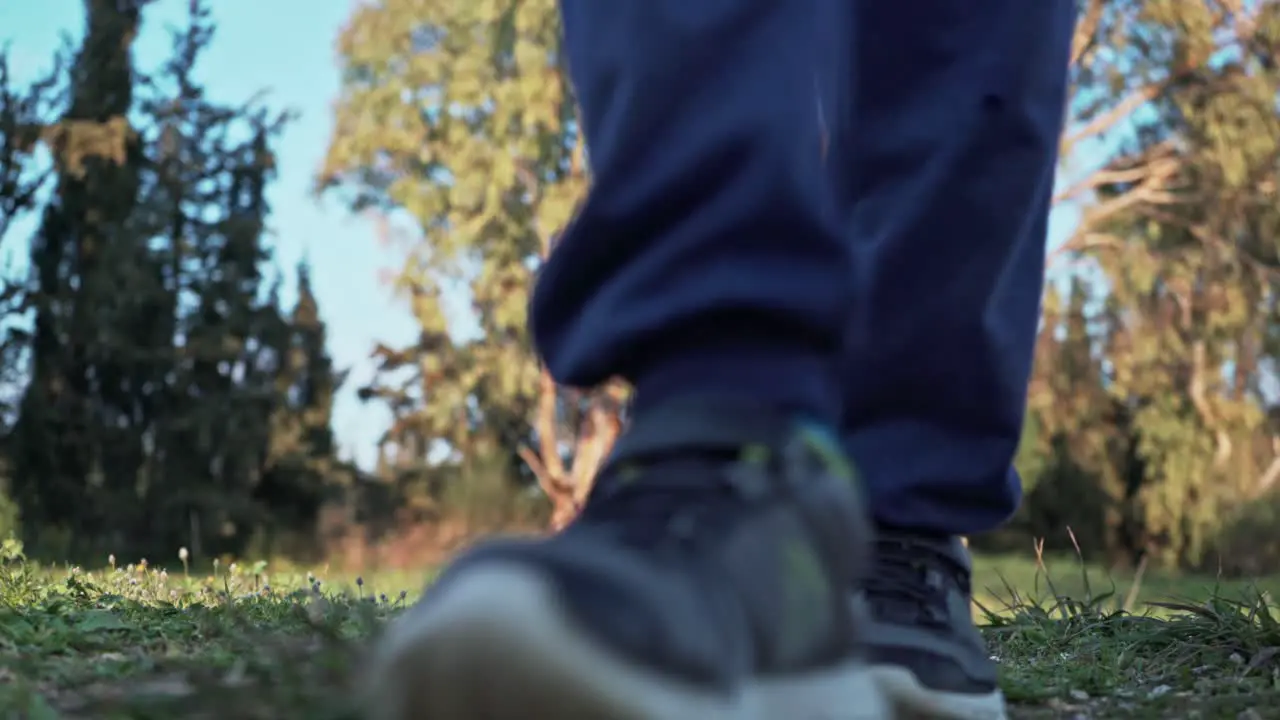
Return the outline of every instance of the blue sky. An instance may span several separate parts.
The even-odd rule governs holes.
[[[310,194],[310,183],[323,158],[330,131],[330,108],[339,86],[334,51],[336,35],[353,6],[353,0],[218,0],[212,3],[218,33],[203,59],[200,74],[213,98],[230,102],[246,100],[264,89],[274,106],[296,110],[301,116],[288,130],[279,149],[281,176],[272,190],[274,240],[282,266],[290,269],[304,253],[311,259],[317,294],[330,331],[330,349],[339,365],[353,370],[350,382],[339,401],[333,426],[345,449],[367,468],[376,456],[376,441],[389,420],[381,408],[359,404],[352,391],[371,376],[368,354],[375,341],[397,342],[412,337],[412,322],[405,309],[393,303],[389,289],[379,281],[380,270],[394,266],[396,258],[381,246],[370,224],[334,205],[320,203]],[[64,32],[81,32],[83,0],[0,0],[0,43],[9,43],[11,61],[19,79],[31,77],[46,67]],[[166,25],[183,25],[186,0],[160,0],[148,12],[138,46],[138,62],[147,68],[165,57],[169,48]],[[18,258],[25,254],[29,228],[16,228],[7,239],[2,254]],[[1056,245],[1075,224],[1075,212],[1055,212],[1050,245]]]
[[[369,223],[353,217],[333,204],[321,204],[310,195],[310,183],[323,158],[330,130],[330,108],[338,87],[334,50],[336,34],[352,7],[352,0],[218,0],[212,4],[218,27],[215,40],[204,56],[200,74],[214,98],[231,102],[242,101],[265,89],[273,105],[295,109],[301,115],[284,136],[280,150],[281,175],[272,190],[274,239],[282,266],[290,269],[305,252],[313,264],[313,279],[330,334],[330,349],[339,365],[353,368],[352,378],[339,401],[334,426],[344,448],[367,466],[375,458],[377,440],[388,420],[379,407],[361,405],[351,391],[370,376],[367,355],[376,340],[393,341],[411,337],[412,322],[403,309],[393,304],[388,288],[379,281],[379,270],[394,265],[395,257],[383,250]],[[79,35],[83,21],[83,0],[0,0],[0,43],[8,43],[14,71],[20,80],[45,69],[64,31]],[[147,14],[138,46],[138,61],[144,68],[165,57],[169,47],[165,25],[182,25],[187,3],[183,0],[161,0]],[[28,233],[17,227],[5,241],[4,255],[20,257],[25,251]]]

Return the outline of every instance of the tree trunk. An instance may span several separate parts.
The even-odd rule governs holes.
[[[531,468],[552,505],[549,527],[553,531],[560,531],[575,518],[590,492],[597,474],[621,430],[620,411],[626,390],[618,383],[611,383],[591,393],[586,415],[574,433],[571,466],[565,466],[560,447],[560,422],[558,408],[560,390],[544,367],[541,374],[539,402],[535,421],[539,439],[539,452],[527,447],[520,448],[520,456]]]

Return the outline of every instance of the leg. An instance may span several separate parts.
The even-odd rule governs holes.
[[[1021,489],[1010,465],[1019,439],[1041,294],[1048,208],[1065,105],[1068,50],[1075,20],[1073,0],[987,0],[975,3],[923,0],[913,3],[858,2],[860,74],[852,155],[853,235],[862,274],[850,331],[844,427],[848,446],[862,469],[880,533],[875,570],[865,589],[878,620],[869,637],[885,683],[901,701],[924,710],[927,717],[981,718],[1004,717],[994,671],[970,618],[970,576],[967,553],[954,536],[994,529],[1017,507]]]
[[[837,12],[846,4],[818,0],[563,0],[567,48],[596,175],[592,194],[545,268],[533,304],[534,335],[552,372],[563,382],[587,386],[617,375],[634,381],[639,395],[631,425],[619,442],[578,519],[557,537],[535,541],[496,541],[468,553],[447,570],[382,642],[372,694],[385,720],[509,720],[546,717],[567,720],[820,720],[837,707],[842,720],[881,720],[887,711],[855,644],[857,618],[847,593],[864,561],[869,524],[834,430],[840,401],[833,388],[852,268],[824,176],[818,89],[839,86],[817,75],[819,50],[840,47],[850,22],[834,25],[818,11]],[[840,108],[837,98],[823,98],[823,108]]]
[[[1021,487],[1010,466],[1020,434],[1041,296],[1048,207],[1065,107],[1067,53],[1074,21],[1073,3],[1063,0],[1029,3],[1001,0],[969,4],[952,0],[921,0],[909,14],[893,3],[861,2],[860,62],[867,72],[859,78],[856,130],[853,230],[862,273],[848,343],[844,428],[866,478],[876,520],[889,525],[942,534],[971,535],[996,528],[1017,508]]]
[[[823,129],[816,86],[825,48],[841,44],[842,36],[823,14],[836,15],[823,0],[803,0],[783,6],[763,0],[700,2],[681,0],[562,1],[570,69],[578,95],[594,172],[591,195],[545,266],[533,300],[531,322],[538,348],[559,382],[590,387],[617,375],[636,384],[638,404],[651,404],[688,391],[737,397],[761,397],[824,420],[839,421],[838,356],[852,296],[852,256],[841,235],[822,155]]]

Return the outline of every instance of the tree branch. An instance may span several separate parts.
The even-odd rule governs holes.
[[[1079,22],[1074,36],[1070,60],[1071,65],[1078,65],[1088,50],[1095,45],[1094,41],[1096,33],[1101,21],[1104,5],[1104,0],[1089,0],[1088,5]]]
[[[1153,182],[1167,180],[1175,174],[1182,163],[1175,157],[1163,157],[1135,166],[1115,169],[1103,168],[1091,173],[1054,196],[1053,203],[1057,204],[1078,199],[1087,192],[1109,185],[1138,183],[1140,187],[1151,186]]]
[[[559,448],[559,435],[557,425],[557,411],[558,389],[554,380],[544,366],[540,371],[537,422],[541,459],[545,466],[546,471],[560,482],[564,482],[566,470]]]
[[[1275,456],[1265,471],[1260,477],[1254,490],[1254,497],[1261,497],[1270,491],[1280,480],[1280,438],[1273,438],[1272,445]]]
[[[572,493],[572,489],[560,478],[550,473],[535,451],[527,445],[522,445],[517,448],[517,455],[526,463],[537,479],[540,486],[547,495],[552,498],[560,497]]]
[[[1068,157],[1079,143],[1102,134],[1116,126],[1145,104],[1158,97],[1167,86],[1169,81],[1149,83],[1137,89],[1108,110],[1097,115],[1081,128],[1065,137],[1060,147],[1060,152],[1063,157]]]

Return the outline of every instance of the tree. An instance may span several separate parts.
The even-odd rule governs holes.
[[[38,132],[53,153],[56,185],[31,248],[32,279],[22,295],[34,312],[29,374],[13,432],[6,438],[13,465],[13,491],[22,509],[28,546],[65,559],[113,553],[146,555],[187,547],[192,554],[240,552],[265,535],[312,531],[333,451],[326,394],[337,380],[323,350],[324,331],[313,302],[285,317],[272,286],[266,191],[275,173],[274,145],[289,116],[255,103],[242,106],[210,100],[193,71],[215,28],[205,4],[194,2],[188,25],[173,33],[173,54],[155,73],[135,69],[129,45],[139,31],[143,3],[89,0],[85,34],[69,73],[69,103],[62,116]],[[302,422],[305,479],[280,450],[293,426],[284,417]],[[26,142],[29,120],[10,136]]]
[[[262,481],[254,490],[254,497],[265,509],[270,521],[265,528],[267,547],[276,547],[278,530],[286,530],[302,537],[314,538],[322,506],[350,486],[351,469],[338,460],[336,444],[331,426],[335,393],[346,375],[335,370],[327,348],[327,330],[312,287],[310,266],[304,260],[296,268],[297,298],[279,345],[273,352],[283,361],[276,377],[275,395],[279,400],[270,419],[271,425]]]
[[[1090,0],[1074,52],[1072,118],[1064,145],[1069,160],[1090,151],[1104,161],[1069,178],[1057,200],[1082,203],[1082,222],[1053,260],[1071,260],[1080,291],[1101,308],[1089,319],[1088,344],[1099,361],[1096,380],[1075,376],[1073,389],[1056,387],[1057,403],[1037,409],[1037,420],[1051,432],[1066,433],[1077,446],[1092,432],[1104,427],[1111,452],[1074,448],[1068,455],[1078,461],[1092,453],[1109,479],[1090,480],[1120,509],[1111,511],[1111,525],[1127,517],[1130,550],[1170,564],[1203,561],[1222,520],[1235,505],[1257,497],[1271,481],[1266,470],[1277,460],[1266,421],[1271,401],[1265,391],[1274,344],[1278,222],[1275,180],[1280,123],[1275,104],[1280,78],[1274,59],[1280,42],[1280,4],[1273,1],[1209,2]],[[1058,358],[1041,355],[1037,383],[1051,388],[1063,366],[1085,346],[1076,327],[1071,349],[1052,347]],[[1046,322],[1046,334],[1063,330]]]
[[[16,222],[39,210],[39,196],[48,186],[54,173],[38,164],[36,151],[48,128],[59,114],[66,97],[62,56],[55,56],[52,71],[24,87],[18,86],[11,76],[7,53],[0,50],[0,248],[9,237],[9,231]],[[28,307],[27,283],[6,273],[6,277],[0,278],[0,373],[0,386],[12,389],[25,385],[25,363],[31,335],[21,324]],[[0,539],[20,532],[17,504],[12,500],[11,465],[12,448],[8,441],[22,394],[9,390],[0,399],[0,465]]]
[[[554,0],[480,2],[384,0],[359,6],[339,37],[344,83],[321,186],[342,194],[355,209],[373,209],[387,218],[407,218],[415,234],[394,284],[422,329],[417,342],[406,348],[379,348],[385,378],[366,393],[386,400],[397,416],[388,440],[422,463],[438,441],[464,455],[482,452],[503,453],[513,476],[532,474],[555,505],[553,525],[571,518],[617,430],[618,388],[573,394],[557,387],[535,361],[524,325],[527,300],[536,268],[573,211],[587,183],[574,105],[560,52],[558,7]],[[467,297],[473,329],[451,324],[446,301],[450,293]]]
[[[29,523],[55,523],[75,537],[101,536],[110,530],[102,511],[111,505],[114,484],[124,478],[104,473],[106,423],[115,422],[114,411],[95,402],[95,395],[114,393],[102,383],[118,373],[104,341],[117,307],[106,296],[115,272],[125,268],[113,265],[123,254],[120,246],[139,191],[140,146],[127,116],[133,104],[133,69],[130,47],[140,19],[136,5],[95,0],[87,4],[87,31],[72,68],[70,104],[62,119],[44,132],[58,164],[56,197],[45,207],[39,232],[33,246],[35,326],[32,348],[32,375],[14,432],[14,492]],[[128,444],[112,449],[128,452]]]

